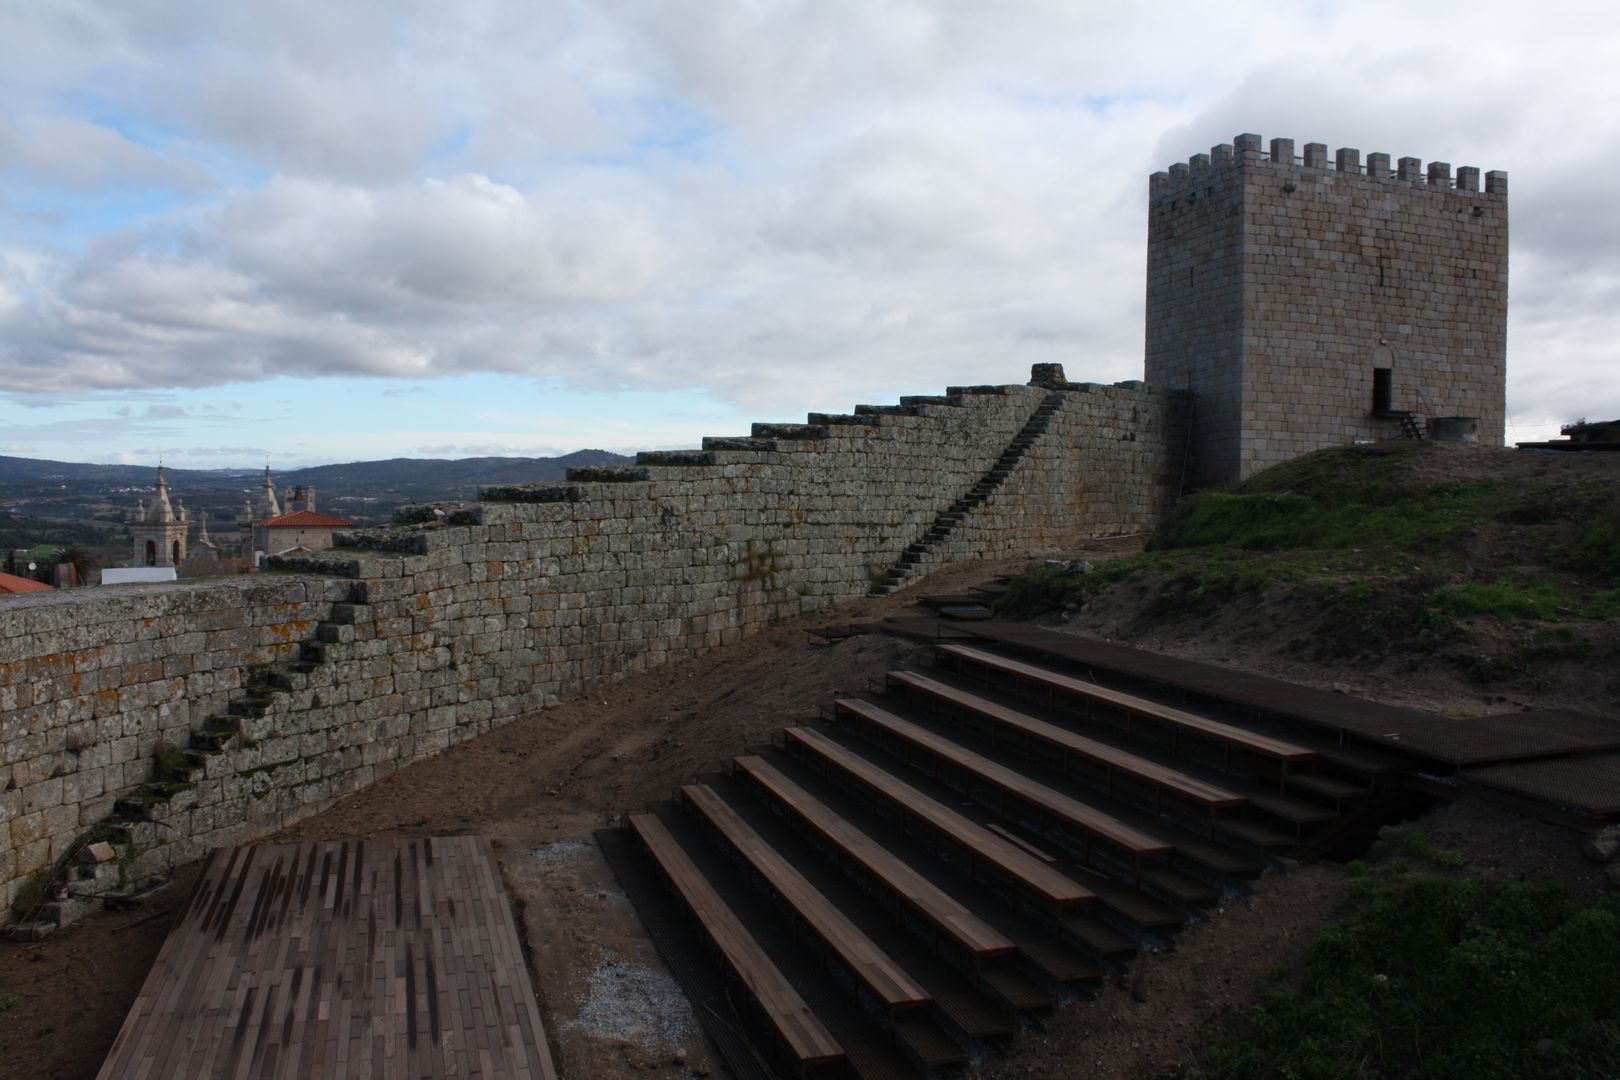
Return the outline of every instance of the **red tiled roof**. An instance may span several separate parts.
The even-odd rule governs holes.
[[[37,592],[42,591],[52,591],[54,587],[48,584],[0,571],[0,594]]]
[[[261,520],[257,523],[263,527],[282,528],[319,527],[323,526],[338,527],[351,526],[354,522],[313,511],[303,510]]]

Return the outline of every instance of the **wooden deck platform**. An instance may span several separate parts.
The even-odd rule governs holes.
[[[446,1076],[553,1080],[556,1076],[511,912],[486,840],[462,836],[287,845],[254,845],[212,852],[189,901],[178,917],[100,1072],[97,1080],[159,1080],[170,1077],[317,1078]]]

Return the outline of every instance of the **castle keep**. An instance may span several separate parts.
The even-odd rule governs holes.
[[[392,528],[339,534],[336,550],[274,560],[278,575],[18,596],[0,608],[0,922],[25,881],[38,881],[91,834],[125,841],[135,871],[156,869],[300,819],[410,763],[578,691],[739,639],[773,622],[906,582],[946,562],[1059,551],[1079,538],[1151,530],[1173,502],[1189,461],[1203,483],[1238,477],[1316,447],[1399,434],[1403,414],[1476,417],[1483,442],[1501,443],[1506,307],[1506,175],[1450,167],[1386,158],[1309,144],[1300,163],[1289,141],[1246,136],[1151,179],[1146,384],[1070,384],[1056,365],[1039,365],[1031,385],[965,387],[845,414],[811,414],[806,424],[757,424],[747,436],[704,439],[702,450],[644,453],[633,468],[571,469],[568,483],[489,490],[478,503],[409,509]],[[183,558],[164,520],[138,534],[137,562]],[[267,474],[262,517],[278,512]]]
[[[1330,158],[1326,144],[1308,143],[1297,158],[1293,141],[1245,134],[1150,177],[1145,374],[1150,384],[1194,392],[1194,477],[1203,484],[1231,481],[1320,447],[1397,436],[1407,418],[1468,417],[1478,421],[1478,441],[1500,446],[1504,424],[1508,247],[1507,174],[1470,168],[1403,157],[1392,168],[1389,155],[1341,148]]]

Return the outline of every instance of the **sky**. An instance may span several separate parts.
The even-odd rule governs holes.
[[[1620,418],[1620,7],[1610,3],[1319,2],[1016,0],[373,0],[0,0],[0,454],[79,461],[274,468],[398,456],[536,455],[696,445],[700,437],[967,384],[1026,381],[1031,363],[1062,362],[1071,379],[1105,382],[1142,377],[1147,175],[1245,131],[1507,171],[1511,179],[1508,441],[1553,437],[1562,421]]]

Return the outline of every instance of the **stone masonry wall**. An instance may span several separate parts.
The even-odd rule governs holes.
[[[1197,155],[1189,165],[1173,165],[1170,183],[1181,195],[1173,197],[1156,185],[1151,196],[1145,351],[1148,384],[1192,391],[1194,398],[1195,457],[1199,477],[1208,483],[1211,478],[1236,476],[1240,466],[1243,360],[1243,175],[1223,161],[1214,169],[1207,155]]]
[[[152,870],[296,821],[402,766],[571,694],[736,640],[772,622],[863,594],[946,506],[983,477],[1049,392],[1030,386],[972,388],[839,416],[812,415],[808,425],[756,425],[752,436],[705,440],[705,450],[643,454],[634,468],[573,470],[568,483],[490,490],[479,503],[408,508],[397,527],[340,534],[338,549],[280,561],[273,573],[194,584],[133,586],[18,596],[0,610],[0,910],[24,881],[52,865],[76,838],[114,813],[140,853],[136,869]],[[936,562],[1060,550],[1075,538],[1150,529],[1170,500],[1180,462],[1184,395],[1129,384],[1071,387],[1048,428],[992,498],[969,514],[930,558]],[[193,750],[188,780],[135,807],[160,743]]]
[[[1403,157],[1392,170],[1388,155],[1341,148],[1330,158],[1327,146],[1312,142],[1296,160],[1292,139],[1273,139],[1266,154],[1258,135],[1245,134],[1150,179],[1147,377],[1150,383],[1196,390],[1195,453],[1201,483],[1234,480],[1320,447],[1398,435],[1399,420],[1373,415],[1373,369],[1392,369],[1391,409],[1427,416],[1476,416],[1482,442],[1501,446],[1504,425],[1508,251],[1507,174],[1474,169]]]

